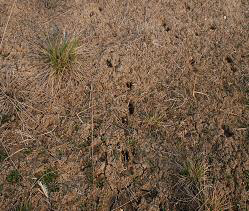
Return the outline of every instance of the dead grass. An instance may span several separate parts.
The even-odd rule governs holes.
[[[187,159],[187,160],[182,167],[182,169],[180,173],[180,180],[184,183],[191,188],[192,187],[196,188],[199,192],[201,189],[201,188],[206,181],[207,180],[208,166],[202,161],[197,159],[195,160],[191,159]]]
[[[188,158],[184,163],[180,165],[176,187],[181,192],[180,196],[176,195],[176,200],[178,200],[178,203],[182,203],[193,209],[199,209],[204,205],[205,201],[205,194],[208,190],[209,186],[208,181],[208,167],[206,163],[202,159],[198,158]]]
[[[248,83],[247,72],[248,62],[247,35],[245,12],[239,0],[223,2],[214,1],[210,5],[206,0],[194,1],[122,1],[93,1],[47,0],[17,1],[17,6],[12,2],[0,3],[0,61],[0,115],[0,139],[2,143],[0,147],[0,207],[4,209],[29,210],[30,203],[33,209],[64,210],[152,210],[223,211],[232,210],[231,201],[245,207],[248,199],[248,177],[247,173],[248,137]],[[237,129],[240,119],[244,123]]]
[[[0,80],[0,114],[1,124],[13,120],[14,116],[16,115],[20,117],[18,114],[21,112],[25,111],[26,106],[24,102],[25,96],[18,87],[19,86],[20,86],[17,73],[13,72],[6,72],[1,75]]]
[[[217,185],[215,186],[214,186],[209,190],[208,195],[205,195],[204,211],[205,210],[216,211],[231,210],[232,208],[232,206],[228,196],[224,190],[221,190],[219,186]]]
[[[220,189],[221,185],[213,185],[209,177],[210,173],[209,167],[203,159],[197,158],[187,159],[180,168],[177,181],[176,188],[179,191],[176,195],[176,204],[178,204],[178,209],[182,209],[184,207],[189,210],[209,211],[220,211],[231,210],[232,206],[228,196],[224,190]]]

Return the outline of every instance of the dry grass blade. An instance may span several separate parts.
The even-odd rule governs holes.
[[[134,195],[134,198],[123,204],[118,207],[111,210],[111,211],[124,210],[122,208],[127,205],[134,201],[137,197],[138,199],[138,195],[136,198]],[[149,192],[144,194],[141,196],[141,198],[149,194]]]
[[[92,163],[93,173],[92,171],[93,179],[93,185],[94,183],[94,162],[93,158],[94,154],[93,143],[94,145],[93,141],[94,143],[94,108],[93,104],[94,106],[93,101],[93,84],[91,84],[90,98],[91,102],[90,107],[91,105],[91,157]]]
[[[24,148],[17,150],[17,151],[10,155],[6,158],[4,159],[7,160],[11,158],[11,157],[20,152],[27,149],[28,148]]]
[[[201,208],[205,207],[205,210],[219,211],[222,210],[231,210],[232,207],[230,202],[228,198],[228,195],[217,186],[213,186],[205,197],[205,202],[203,207]]]
[[[5,35],[7,30],[8,25],[13,12],[14,7],[17,1],[18,0],[14,0],[13,4],[12,5],[10,13],[8,17],[7,22],[5,26],[4,31],[2,37],[2,39],[0,45],[0,51],[2,49]]]
[[[41,188],[44,195],[48,198],[49,198],[48,190],[45,184],[44,184],[40,181],[38,181],[38,184]]]

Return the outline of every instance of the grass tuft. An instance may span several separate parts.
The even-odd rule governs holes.
[[[204,181],[205,181],[207,172],[208,170],[207,166],[201,161],[196,160],[189,160],[191,159],[187,160],[180,173],[180,176],[181,174],[183,180],[188,181],[189,183],[194,185],[199,188]]]
[[[181,165],[178,174],[178,192],[176,196],[177,204],[178,202],[181,210],[181,206],[186,208],[188,210],[196,210],[200,211],[205,210],[215,211],[226,210],[230,210],[231,206],[229,199],[225,191],[217,187],[220,187],[216,184],[212,184],[208,176],[209,171],[209,167],[203,159],[193,158],[189,158]]]
[[[205,202],[205,197],[209,187],[208,186],[207,182],[208,178],[207,179],[208,173],[208,167],[205,162],[201,159],[193,158],[189,158],[183,162],[179,167],[177,175],[177,187],[178,191],[176,193],[176,199],[180,206],[182,205],[183,207],[187,206],[189,210],[190,209],[199,210],[200,207],[204,206]]]
[[[14,184],[15,183],[19,183],[20,182],[22,178],[20,173],[16,170],[12,170],[8,176],[7,175],[6,180],[10,183]]]
[[[215,186],[207,193],[209,194],[205,195],[205,201],[203,206],[201,207],[205,210],[216,211],[220,211],[231,210],[232,207],[228,197],[228,194],[222,190],[217,187],[219,186]]]
[[[52,192],[58,192],[59,190],[59,186],[57,182],[56,181],[57,177],[58,179],[58,174],[57,172],[52,170],[53,169],[47,169],[43,174],[42,179],[41,179],[43,183],[47,186],[49,191]]]
[[[43,60],[43,61],[53,69],[53,74],[57,75],[62,74],[66,71],[70,69],[75,62],[76,61],[77,53],[78,42],[77,39],[73,38],[69,38],[66,34],[59,31],[47,36],[44,43],[41,46],[40,53]]]

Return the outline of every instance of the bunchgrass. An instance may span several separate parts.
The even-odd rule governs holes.
[[[178,181],[177,186],[178,184],[179,189],[178,189],[181,194],[177,199],[180,204],[184,205],[189,210],[199,210],[197,211],[208,210],[212,211],[229,210],[231,208],[229,199],[226,192],[225,192],[216,185],[211,183],[209,178],[209,174],[210,170],[208,165],[207,165],[205,160],[196,158],[187,158],[181,165],[178,174]]]
[[[41,55],[44,61],[47,65],[52,68],[53,74],[58,75],[62,74],[66,71],[70,71],[72,67],[76,60],[78,43],[77,39],[73,38],[68,38],[65,34],[59,32],[57,33],[52,35],[48,35],[44,43],[41,47]]]
[[[209,187],[208,182],[208,167],[205,162],[201,159],[193,158],[187,158],[183,163],[179,165],[179,167],[177,175],[178,179],[177,184],[178,193],[176,194],[179,194],[177,198],[178,202],[183,204],[189,208],[189,209],[198,210],[205,204],[205,197]]]
[[[196,160],[189,160],[191,159],[187,160],[183,167],[181,172],[180,173],[180,174],[183,179],[184,180],[189,182],[189,184],[191,184],[199,188],[206,178],[206,176],[208,169],[204,162]]]

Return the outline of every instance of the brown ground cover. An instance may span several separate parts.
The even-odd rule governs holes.
[[[159,211],[177,210],[187,211],[198,210],[217,211],[230,210],[247,211],[249,206],[249,3],[245,0],[110,0],[32,0],[28,1],[22,0],[12,1],[0,0],[0,203],[0,210],[90,210]]]

